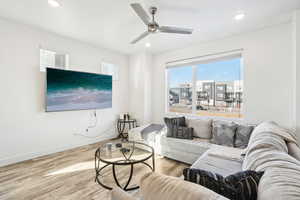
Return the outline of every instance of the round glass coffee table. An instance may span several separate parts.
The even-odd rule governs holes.
[[[95,181],[103,187],[110,190],[113,188],[100,181],[104,174],[103,170],[109,166],[112,166],[112,172],[114,180],[117,186],[121,188],[126,191],[137,189],[140,187],[138,186],[132,187],[128,187],[132,178],[134,171],[134,165],[140,163],[144,164],[148,167],[153,171],[155,170],[155,160],[154,151],[153,147],[143,143],[135,142],[115,142],[111,143],[107,143],[101,146],[96,150],[95,155],[95,168],[96,174]],[[130,166],[130,172],[129,177],[127,181],[123,187],[121,186],[116,173],[116,166]],[[152,160],[152,166],[145,161]]]

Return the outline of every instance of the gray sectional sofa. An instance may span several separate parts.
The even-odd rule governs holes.
[[[265,122],[258,125],[252,132],[247,148],[243,149],[223,146],[210,143],[210,139],[202,139],[186,140],[166,137],[165,129],[159,132],[148,134],[144,141],[154,147],[158,153],[177,160],[192,164],[192,168],[207,170],[225,176],[244,170],[265,171],[258,186],[257,200],[267,200],[271,199],[282,200],[295,200],[300,199],[300,149],[295,134],[288,130],[281,127],[275,123],[271,122]],[[214,200],[226,200],[227,198],[199,185],[193,184],[178,178],[151,173],[141,178],[140,185],[140,199],[147,200],[154,200],[167,199],[178,200],[182,199],[189,200],[205,200],[209,199]],[[130,195],[117,188],[112,191],[112,200],[137,200]],[[138,134],[143,127],[130,131],[130,140],[143,140],[143,136]]]
[[[134,129],[130,130],[128,135],[130,141],[135,141],[147,143],[155,148],[155,153],[159,154],[166,157],[183,162],[190,164],[192,164],[203,154],[208,150],[212,148],[213,149],[218,147],[220,148],[224,146],[212,143],[212,138],[213,124],[214,120],[207,118],[199,119],[190,118],[186,118],[186,123],[188,127],[192,127],[194,130],[194,136],[195,136],[192,140],[188,139],[180,139],[171,137],[167,137],[167,127],[164,127],[161,131],[157,132],[152,132],[145,135],[141,133],[143,129],[149,125],[142,126]],[[241,121],[235,121],[236,124],[241,124]],[[228,148],[231,149],[237,149],[235,148]],[[231,121],[227,121],[230,123]]]

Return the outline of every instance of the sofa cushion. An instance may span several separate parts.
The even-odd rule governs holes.
[[[206,188],[196,184],[185,181],[180,178],[167,176],[165,175],[154,173],[147,173],[141,178],[140,183],[140,189],[144,200],[154,200],[152,199],[159,200],[196,200],[194,199],[201,200],[228,200],[228,199]]]
[[[236,130],[236,132],[234,140],[234,147],[239,148],[246,148],[248,144],[250,137],[251,134],[254,128],[254,126],[250,125],[239,124]]]
[[[160,148],[156,149],[156,152],[160,150],[162,154],[163,155],[167,157],[187,163],[192,164],[205,152],[214,144],[209,143],[210,140],[208,139],[193,138],[193,140],[180,139],[163,136],[160,139]]]
[[[210,119],[188,119],[187,118],[186,123],[188,127],[192,127],[194,131],[194,137],[197,137],[207,139],[211,139],[212,137],[212,120]]]
[[[169,151],[176,150],[184,152],[188,154],[189,153],[194,153],[199,154],[199,156],[205,151],[209,149],[213,144],[210,143],[208,139],[193,138],[193,140],[181,139],[168,137],[162,136],[160,141],[161,147],[162,148]]]
[[[114,187],[112,191],[111,192],[111,200],[138,200],[138,199],[130,195],[124,191],[120,188],[118,187]]]
[[[207,151],[201,156],[200,156],[196,162],[195,161],[191,167],[192,168],[202,169],[204,170],[211,171],[211,172],[219,174],[223,176],[227,176],[231,174],[233,174],[242,170],[242,167],[243,159],[241,156],[242,149],[235,148],[222,146],[220,145],[212,145],[210,149]]]
[[[212,143],[220,145],[223,145],[233,147],[234,145],[234,139],[236,130],[238,126],[237,124],[233,122],[216,120],[217,121],[213,121],[212,126]]]

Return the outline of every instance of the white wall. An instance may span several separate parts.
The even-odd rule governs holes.
[[[293,32],[294,46],[294,68],[295,76],[294,74],[295,80],[295,88],[294,88],[296,93],[295,97],[296,115],[296,127],[298,135],[298,139],[300,142],[300,105],[297,104],[298,101],[300,104],[300,10],[296,10],[294,14],[294,18],[293,22],[294,28]]]
[[[130,113],[138,120],[139,126],[150,122],[152,118],[151,105],[151,95],[152,89],[151,91],[152,69],[152,56],[146,52],[143,52],[138,54],[130,56],[129,61],[130,65],[129,72],[130,104]]]
[[[115,130],[115,122],[116,118],[119,113],[128,111],[128,56],[89,45],[84,43],[32,28],[28,26],[0,19],[0,98],[0,165],[3,165],[59,151],[109,138],[115,137],[117,134]],[[117,64],[120,68],[119,80],[113,83],[113,109],[98,110],[99,122],[96,127],[86,134],[92,138],[75,135],[77,132],[82,134],[88,125],[90,115],[92,111],[76,111],[49,113],[45,113],[44,109],[45,89],[45,73],[39,72],[39,46],[53,50],[70,54],[70,69],[75,70],[100,73],[100,65],[102,60]]]
[[[221,40],[209,42],[191,46],[191,47],[154,56],[153,77],[152,100],[153,122],[162,122],[165,112],[165,63],[169,61],[222,52],[243,48],[244,68],[244,89],[245,93],[244,100],[244,114],[246,122],[255,123],[265,120],[273,120],[287,127],[294,127],[293,118],[293,88],[292,41],[292,24],[288,23],[268,28],[254,32],[235,36]]]

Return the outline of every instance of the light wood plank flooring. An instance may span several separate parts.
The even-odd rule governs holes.
[[[95,178],[94,161],[94,153],[101,143],[97,143],[95,144],[89,145],[58,153],[46,156],[12,165],[0,168],[0,199],[5,200],[87,200],[91,199],[96,200],[101,200],[110,199],[110,192],[94,182]],[[181,176],[183,168],[188,167],[188,165],[156,155],[156,172],[172,176]],[[138,182],[140,176],[146,173],[149,169],[143,165],[137,164],[134,169],[134,176],[131,182],[131,186]],[[129,168],[122,166],[117,168],[117,174],[121,183],[125,183],[129,173]],[[107,168],[107,175],[103,179],[106,184],[113,185],[114,182],[112,177],[111,168]]]

